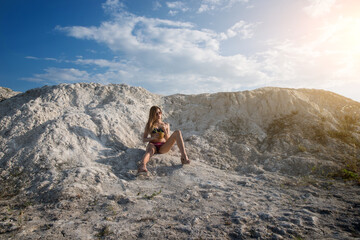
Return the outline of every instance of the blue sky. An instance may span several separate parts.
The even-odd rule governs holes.
[[[164,95],[177,93],[192,94],[207,92],[234,91],[249,90],[266,86],[326,89],[360,101],[360,1],[356,0],[190,0],[183,1],[139,0],[0,0],[0,86],[8,87],[18,91],[25,91],[32,88],[63,83],[85,82],[112,83],[124,83],[134,86],[141,86],[152,92]]]

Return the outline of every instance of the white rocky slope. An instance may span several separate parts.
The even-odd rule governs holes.
[[[319,90],[267,88],[244,92],[190,95],[159,96],[140,88],[121,85],[78,84],[63,85],[30,90],[0,103],[0,172],[1,179],[0,194],[0,238],[29,239],[47,238],[80,239],[135,239],[139,238],[150,239],[248,239],[255,238],[266,239],[313,238],[355,239],[360,237],[360,188],[354,184],[329,177],[329,173],[337,173],[345,168],[355,174],[359,164],[359,126],[357,121],[360,110],[360,104],[333,93]],[[192,165],[182,167],[177,147],[167,155],[156,155],[149,164],[151,176],[147,178],[136,176],[137,162],[143,157],[145,146],[140,139],[152,104],[163,108],[165,121],[170,122],[172,130],[181,129]]]
[[[6,99],[16,95],[20,93],[21,92],[15,92],[8,88],[0,87],[0,102]]]

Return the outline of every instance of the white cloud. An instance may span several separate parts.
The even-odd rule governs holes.
[[[55,58],[51,58],[47,57],[48,58],[44,58],[44,60],[51,61],[57,61],[59,60]]]
[[[32,56],[27,56],[25,57],[26,59],[39,60],[40,58]]]
[[[45,73],[39,74],[34,74],[34,76],[30,78],[23,78],[23,80],[38,82],[49,83],[55,83],[57,84],[66,82],[70,83],[77,82],[86,82],[90,80],[90,76],[86,71],[82,71],[74,68],[47,68],[46,70],[45,68]]]
[[[237,22],[224,33],[221,34],[222,39],[226,39],[235,37],[236,36],[240,35],[242,39],[248,39],[253,37],[254,33],[254,28],[259,24],[250,23],[246,23],[246,22],[242,20],[238,22]]]
[[[155,51],[156,54],[168,54],[184,52],[195,50],[201,50],[201,52],[206,52],[209,50],[217,51],[219,43],[217,39],[217,34],[209,30],[196,30],[191,23],[173,21],[133,16],[124,16],[116,22],[103,22],[100,27],[81,27],[79,26],[62,28],[57,26],[57,29],[65,32],[70,36],[81,39],[89,39],[94,40],[100,43],[104,43],[114,51],[121,51],[132,55],[140,52],[149,51]]]
[[[210,92],[225,91],[234,91],[270,85],[284,87],[308,87],[329,89],[330,85],[335,88],[336,84],[343,84],[357,81],[354,76],[360,76],[360,49],[358,44],[360,35],[352,35],[357,26],[359,20],[353,19],[338,19],[337,23],[331,22],[325,27],[318,29],[317,36],[314,32],[301,39],[272,41],[262,52],[253,53],[247,56],[235,53],[229,56],[221,56],[221,45],[231,41],[224,41],[238,36],[237,40],[253,38],[255,28],[260,24],[243,21],[236,22],[228,29],[222,32],[217,32],[207,29],[202,29],[190,22],[176,21],[136,16],[123,10],[124,8],[119,2],[109,1],[109,9],[123,9],[114,14],[111,20],[102,23],[98,26],[86,27],[81,26],[63,27],[58,26],[56,29],[68,35],[79,39],[95,41],[108,47],[115,56],[112,60],[104,59],[89,59],[82,57],[76,60],[63,62],[76,64],[76,68],[47,68],[43,74],[37,74],[27,80],[47,82],[81,82],[88,81],[104,83],[125,83],[135,86],[142,86],[153,92],[161,94]],[[236,4],[228,0],[201,1],[209,6],[224,6],[224,3]],[[170,5],[175,12],[177,6]],[[121,5],[116,8],[116,2]]]
[[[171,10],[170,9],[168,13],[170,16],[174,16],[178,14],[179,12],[180,11]]]
[[[160,2],[159,1],[155,1],[154,3],[153,1],[153,10],[157,10],[161,8],[162,6]]]
[[[167,7],[172,10],[178,10],[184,12],[189,11],[189,9],[184,2],[177,1],[175,2],[166,2]]]
[[[216,10],[222,10],[231,8],[235,5],[239,3],[246,3],[249,1],[247,0],[201,0],[201,2],[200,6],[198,10],[198,13],[201,13]]]
[[[211,83],[217,82],[212,88],[220,91],[231,90],[237,90],[246,83],[250,84],[256,79],[261,79],[266,76],[260,72],[256,62],[241,55],[237,55],[225,57],[220,55],[219,50],[222,40],[239,35],[243,38],[250,38],[253,33],[253,25],[242,21],[235,24],[225,33],[217,33],[208,29],[198,29],[192,23],[140,17],[126,13],[117,15],[115,21],[104,22],[98,27],[82,27],[78,26],[61,28],[56,28],[75,38],[93,40],[107,45],[116,54],[120,54],[123,59],[132,59],[122,63],[104,60],[84,59],[77,60],[77,64],[94,64],[100,67],[107,67],[113,72],[120,71],[129,78],[121,80],[133,85],[137,83],[148,86],[155,82],[168,85],[167,93],[184,92],[189,91],[189,85],[193,86],[191,90],[203,91],[204,82],[208,80],[209,91]],[[223,84],[219,84],[220,80],[224,80]],[[111,74],[102,77],[110,77]],[[173,83],[169,79],[174,79]]]
[[[52,61],[61,62],[64,60],[60,60],[55,58],[45,57],[47,58],[42,58],[31,56],[27,56],[24,58],[34,60],[39,60]]]
[[[102,6],[105,12],[109,13],[114,15],[119,13],[120,12],[124,11],[125,7],[125,5],[119,0],[107,0],[106,2],[102,4]]]
[[[322,16],[329,13],[334,6],[336,2],[336,0],[308,0],[308,1],[310,5],[309,5],[306,7],[304,9],[306,13],[313,17],[317,17]]]
[[[106,68],[110,71],[116,71],[127,68],[130,63],[131,62],[125,61],[121,62],[117,61],[111,61],[104,59],[84,59],[80,58],[73,62],[76,64],[81,65],[94,65],[101,68]]]
[[[100,43],[104,43],[110,48],[115,51],[122,51],[126,53],[133,54],[137,52],[148,51],[159,51],[163,53],[168,53],[175,52],[198,45],[204,45],[204,47],[208,47],[213,34],[209,31],[198,31],[193,29],[194,26],[190,23],[140,17],[125,14],[127,15],[118,15],[117,21],[106,22],[102,23],[100,27],[83,27],[79,26],[62,28],[57,26],[57,29],[65,32],[70,36],[81,39],[89,39],[94,40]]]

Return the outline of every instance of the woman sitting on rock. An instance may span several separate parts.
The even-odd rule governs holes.
[[[138,169],[138,173],[147,172],[146,164],[155,153],[163,154],[168,152],[176,142],[181,154],[181,164],[189,164],[190,162],[187,156],[181,132],[177,129],[170,137],[170,129],[169,124],[162,121],[162,112],[160,108],[156,106],[152,106],[150,110],[149,117],[148,121],[146,125],[143,137],[143,142],[149,142],[148,146]]]

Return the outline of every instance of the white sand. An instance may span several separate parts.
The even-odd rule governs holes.
[[[343,168],[343,159],[353,156],[357,158],[357,148],[328,134],[332,131],[340,130],[345,115],[356,116],[360,111],[360,104],[333,93],[320,90],[268,88],[232,93],[160,96],[139,88],[121,85],[78,84],[36,88],[0,103],[0,174],[1,178],[0,195],[1,210],[0,223],[0,238],[29,239],[47,238],[56,239],[95,239],[102,237],[109,239],[164,239],[246,239],[251,238],[274,239],[286,239],[300,237],[307,239],[355,239],[360,236],[360,192],[358,186],[323,176]],[[181,129],[192,165],[181,167],[180,156],[176,146],[169,154],[155,156],[150,162],[148,168],[152,175],[148,177],[136,177],[137,163],[144,153],[146,145],[140,141],[151,105],[159,105],[163,109],[165,121],[170,123],[172,130]],[[351,136],[359,141],[359,124],[354,124]]]

